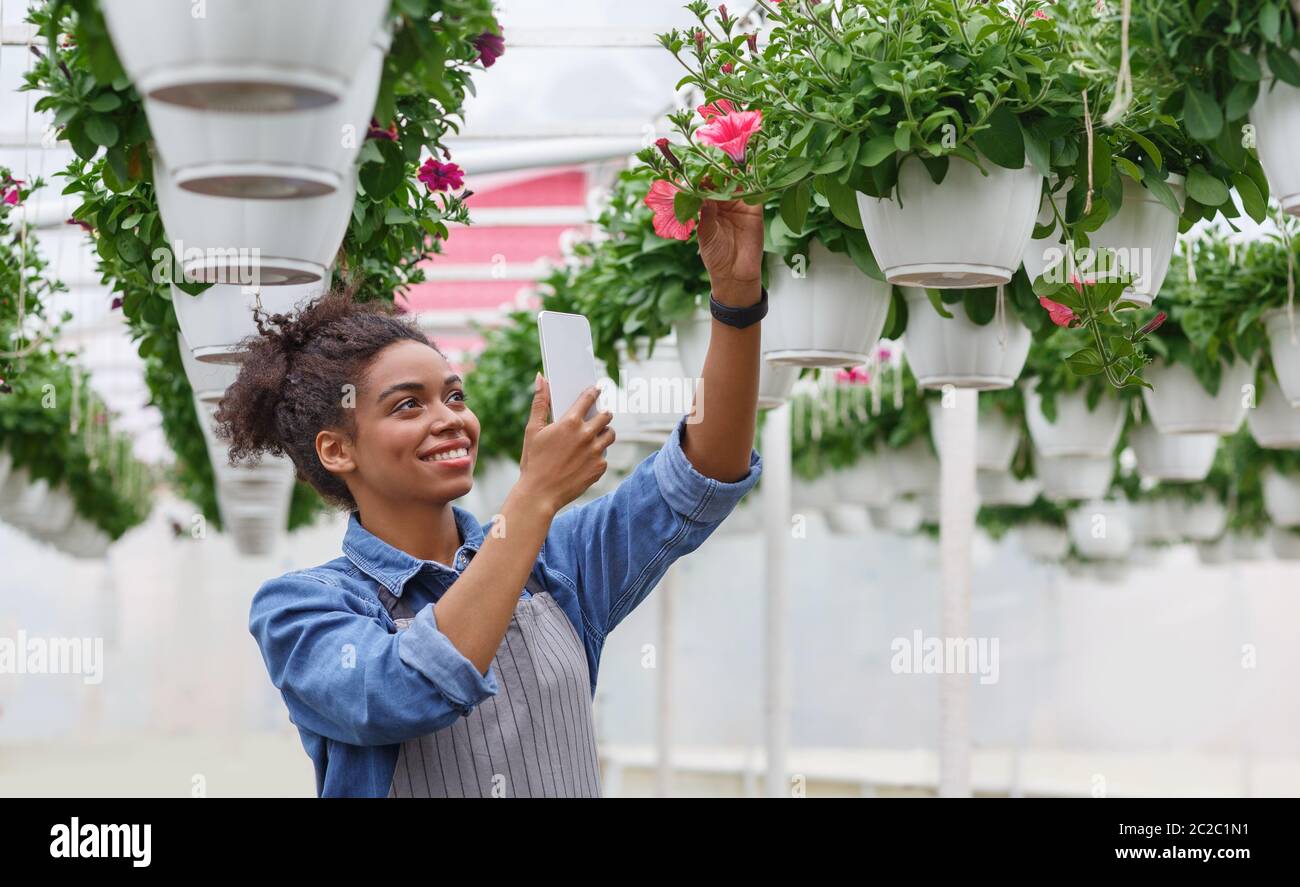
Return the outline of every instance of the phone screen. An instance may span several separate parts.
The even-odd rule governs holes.
[[[597,384],[597,368],[589,321],[584,315],[542,310],[538,315],[538,324],[543,370],[550,388],[552,420],[558,419],[573,405],[584,390]],[[591,419],[598,410],[594,403],[584,418]]]

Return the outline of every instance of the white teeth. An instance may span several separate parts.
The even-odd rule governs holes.
[[[458,448],[456,449],[435,454],[430,457],[426,457],[426,461],[443,461],[449,459],[462,458],[468,456],[468,450],[465,448]]]

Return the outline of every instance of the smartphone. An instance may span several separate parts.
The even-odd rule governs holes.
[[[543,310],[537,316],[543,371],[550,388],[552,420],[558,419],[575,403],[583,391],[597,384],[597,366],[589,321],[585,315]],[[589,419],[596,415],[598,408],[594,402],[584,418]]]

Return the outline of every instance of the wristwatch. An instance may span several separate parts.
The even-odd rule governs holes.
[[[767,315],[768,307],[768,297],[765,287],[760,287],[761,296],[759,301],[751,306],[741,307],[728,306],[719,302],[710,293],[710,308],[712,316],[722,322],[737,328],[745,328],[757,322]]]

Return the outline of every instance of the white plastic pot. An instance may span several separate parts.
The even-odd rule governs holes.
[[[873,527],[878,530],[904,535],[910,535],[918,530],[922,522],[922,505],[913,498],[898,498],[886,506],[869,507],[868,512]]]
[[[979,504],[995,506],[1027,506],[1033,503],[1043,488],[1035,476],[1017,480],[1010,472],[979,469],[977,473],[977,493]]]
[[[1146,188],[1128,177],[1123,175],[1123,202],[1118,212],[1089,236],[1090,248],[1098,252],[1104,249],[1117,251],[1116,257],[1124,268],[1136,277],[1126,290],[1125,299],[1149,306],[1162,286],[1171,260],[1178,233],[1179,216],[1173,213]],[[1030,240],[1024,254],[1024,267],[1032,281],[1064,261],[1065,246],[1059,240],[1059,233],[1055,230],[1044,239]],[[1181,208],[1185,201],[1184,177],[1172,174],[1166,181]],[[1056,216],[1044,195],[1038,220],[1038,224],[1049,224]],[[1058,209],[1063,216],[1065,195],[1070,187],[1068,182],[1066,188],[1056,194]],[[1085,277],[1094,276],[1087,268],[1079,272]]]
[[[1196,543],[1196,550],[1198,559],[1203,566],[1221,566],[1232,562],[1232,539],[1226,535],[1217,540]]]
[[[1255,129],[1257,152],[1269,184],[1270,196],[1278,201],[1285,212],[1294,215],[1300,214],[1300,158],[1296,153],[1296,145],[1300,143],[1300,90],[1280,80],[1273,81],[1268,73],[1267,66],[1261,58],[1261,65],[1265,70],[1265,77],[1261,82],[1258,97],[1248,117]]]
[[[791,489],[791,505],[796,512],[801,513],[818,510],[827,512],[840,502],[839,493],[830,474],[826,473],[808,481],[796,476],[792,478]]]
[[[283,112],[329,105],[342,99],[356,76],[369,42],[383,24],[389,0],[211,0],[200,5],[172,0],[105,0],[101,5],[117,54],[140,95],[188,107],[241,112]]]
[[[1278,527],[1271,527],[1269,535],[1269,545],[1274,556],[1283,560],[1300,560],[1300,534],[1293,529]]]
[[[343,100],[327,107],[270,114],[253,114],[198,110],[145,98],[144,105],[159,155],[178,187],[187,191],[214,196],[249,199],[276,199],[314,197],[330,193],[342,187],[366,138],[374,108],[385,55],[384,46],[372,42]]]
[[[935,185],[923,163],[911,157],[900,165],[895,195],[885,199],[856,195],[863,227],[878,263],[890,283],[912,287],[961,288],[992,286],[1007,283],[1021,263],[1022,254],[1032,232],[1038,210],[1042,178],[1028,163],[1020,170],[1004,169],[984,160],[987,176],[973,164],[953,157],[942,184]]]
[[[271,286],[306,284],[328,279],[328,271],[342,242],[355,202],[356,178],[354,169],[344,176],[338,189],[323,196],[269,200],[249,200],[192,193],[178,188],[161,162],[155,164],[155,188],[160,212],[175,261],[170,274],[201,282]]]
[[[627,342],[621,340],[616,346],[620,372],[619,402],[610,406],[611,411],[624,415],[631,427],[644,432],[671,432],[683,416],[691,411],[697,377],[687,377],[679,357],[675,335],[670,335],[654,343],[653,354],[649,353],[649,338],[639,337],[632,343],[635,356],[630,356]]]
[[[871,506],[883,506],[888,504],[894,496],[894,487],[886,459],[878,451],[861,456],[850,468],[832,470],[830,474],[832,482],[838,491],[839,502]]]
[[[808,367],[850,366],[866,363],[888,317],[892,292],[891,285],[873,279],[864,274],[848,255],[832,252],[814,240],[810,245],[803,277],[796,277],[793,270],[776,257],[768,262],[769,296],[768,316],[762,321],[767,332],[762,345],[764,360],[779,366]]]
[[[178,342],[184,370],[195,395],[201,402],[214,405],[219,404],[226,390],[238,376],[240,368],[238,364],[226,363],[202,363],[193,356],[191,348],[182,334],[178,334]]]
[[[1300,409],[1292,405],[1272,375],[1267,375],[1257,396],[1254,408],[1247,410],[1246,419],[1250,433],[1259,446],[1268,449],[1285,449],[1300,448]]]
[[[1138,471],[1143,477],[1165,481],[1201,481],[1207,477],[1213,464],[1220,437],[1215,434],[1164,434],[1149,423],[1145,422],[1133,428],[1129,440],[1136,457]]]
[[[1043,487],[1043,496],[1051,501],[1086,500],[1098,499],[1105,495],[1112,481],[1115,467],[1114,456],[1047,456],[1040,453],[1036,455],[1036,473]]]
[[[1128,554],[1128,563],[1132,566],[1148,568],[1155,568],[1160,566],[1164,557],[1165,549],[1159,546],[1140,544],[1135,544]]]
[[[1008,470],[1020,442],[1020,431],[1018,426],[1010,421],[1001,411],[992,410],[980,415],[977,423],[976,464],[978,469],[999,472]],[[930,399],[927,403],[931,428],[938,428],[943,418],[942,400]]]
[[[888,473],[893,494],[899,496],[938,491],[940,464],[926,438],[916,438],[901,448],[881,450],[881,454]]]
[[[1150,419],[1157,429],[1167,434],[1211,433],[1221,435],[1233,434],[1240,426],[1246,410],[1242,389],[1254,381],[1254,362],[1238,360],[1224,363],[1217,394],[1211,394],[1204,389],[1190,368],[1178,363],[1158,362],[1146,368],[1145,377],[1152,387],[1143,389],[1142,394]]]
[[[979,325],[970,320],[961,305],[945,306],[952,316],[946,319],[935,310],[924,289],[906,288],[904,292],[908,307],[908,318],[904,341],[906,355],[921,388],[939,388],[950,384],[957,388],[984,390],[1008,388],[1013,384],[1023,368],[1031,342],[1031,333],[1011,310],[1005,310],[1003,319],[995,318],[987,324]]]
[[[1167,505],[1164,520],[1171,534],[1179,541],[1208,541],[1219,537],[1225,530],[1227,518],[1227,511],[1224,505],[1216,499],[1208,498],[1197,502],[1188,502],[1173,500],[1165,500]]]
[[[1249,562],[1262,560],[1267,558],[1268,552],[1266,541],[1263,536],[1250,535],[1239,531],[1234,531],[1228,535],[1231,545],[1231,552],[1234,560],[1242,562]]]
[[[196,296],[190,296],[173,285],[171,289],[173,304],[181,332],[196,360],[206,363],[241,363],[246,353],[240,344],[246,337],[258,335],[252,311],[259,303],[266,314],[286,313],[322,294],[326,290],[323,281],[307,285],[248,288],[225,284],[215,284]]]
[[[1129,522],[1128,504],[1123,501],[1094,501],[1071,510],[1067,515],[1067,522],[1070,539],[1075,549],[1084,557],[1109,560],[1125,558],[1133,544],[1133,531]]]
[[[1018,527],[1013,531],[1015,539],[1029,557],[1035,560],[1046,562],[1057,562],[1066,556],[1070,547],[1070,539],[1065,529],[1040,522],[1031,522]]]
[[[1109,457],[1115,450],[1124,426],[1125,414],[1123,402],[1116,398],[1103,395],[1092,411],[1088,409],[1086,394],[1082,391],[1056,394],[1056,422],[1050,422],[1042,411],[1042,400],[1037,391],[1035,382],[1030,381],[1023,386],[1027,426],[1036,451],[1046,457],[1076,456]]]
[[[1172,525],[1170,518],[1171,509],[1167,500],[1153,499],[1130,503],[1129,507],[1130,523],[1135,541],[1142,544],[1170,544],[1180,541],[1180,537]]]
[[[1293,329],[1292,319],[1285,309],[1277,309],[1264,313],[1263,318],[1270,343],[1270,353],[1279,385],[1293,407],[1300,407],[1300,309],[1297,313]]]
[[[871,528],[866,507],[861,505],[846,503],[838,503],[823,512],[829,528],[834,535],[859,536],[866,534]]]
[[[46,479],[31,480],[24,470],[21,475],[26,481],[21,492],[6,510],[6,520],[40,538],[60,533],[68,527],[75,515],[75,503],[66,489],[51,486]]]
[[[698,308],[691,316],[675,324],[674,329],[680,358],[686,378],[701,379],[711,336],[712,316],[707,308]],[[760,359],[758,405],[759,410],[774,408],[788,401],[799,372],[797,367],[779,365]],[[770,341],[772,327],[766,317],[760,324],[761,348]]]
[[[112,541],[106,533],[89,521],[77,515],[73,519],[66,532],[48,540],[55,546],[70,556],[81,559],[94,559],[102,557],[107,553]]]
[[[1269,467],[1263,473],[1262,480],[1265,509],[1274,524],[1286,527],[1300,526],[1300,476],[1284,474]]]

